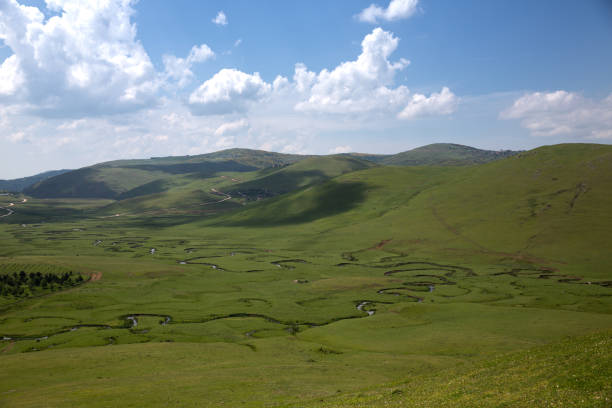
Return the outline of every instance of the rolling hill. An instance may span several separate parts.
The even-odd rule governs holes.
[[[596,267],[607,259],[608,253],[605,247],[612,238],[612,217],[609,210],[612,203],[612,145],[567,144],[543,147],[479,166],[453,167],[438,166],[378,167],[348,173],[321,184],[247,207],[213,222],[235,225],[293,226],[297,230],[301,224],[309,221],[311,231],[324,231],[330,240],[340,240],[342,236],[365,237],[367,241],[393,239],[389,245],[401,247],[407,242],[429,243],[411,245],[413,252],[425,247],[429,251],[440,251],[449,247],[463,256],[506,258],[521,262],[540,264],[571,272],[576,265]],[[588,271],[594,277],[607,275],[598,268]]]
[[[24,192],[29,195],[40,198],[90,198],[123,199],[165,192],[173,186],[189,184],[193,180],[210,178],[226,172],[246,173],[265,169],[265,172],[253,176],[263,180],[240,186],[245,197],[266,197],[289,191],[337,175],[332,168],[302,170],[298,167],[293,167],[289,172],[277,172],[281,168],[307,159],[316,160],[334,156],[315,156],[286,154],[246,149],[230,149],[202,155],[153,158],[144,160],[122,160],[107,162],[83,168],[43,180],[28,187]],[[457,166],[483,163],[510,156],[516,152],[507,151],[497,152],[477,149],[465,146],[449,144],[433,144],[394,155],[347,154],[335,156],[345,158],[344,166],[348,170],[367,167],[367,162],[385,165],[399,165],[406,166],[429,165]],[[348,163],[358,166],[353,168]]]
[[[437,143],[424,146],[382,158],[378,162],[385,165],[400,165],[404,166],[435,165],[451,166],[481,164],[511,156],[519,152],[508,150],[499,151],[483,150],[458,144],[442,143]]]
[[[23,192],[34,197],[45,198],[71,197],[76,198],[103,198],[118,199],[163,192],[171,185],[184,183],[190,180],[210,178],[221,172],[249,172],[262,168],[283,166],[305,158],[301,156],[242,149],[230,149],[230,150],[195,156],[188,156],[157,158],[142,160],[122,160],[103,163],[69,172],[40,182],[28,188]]]
[[[46,179],[72,171],[70,170],[64,169],[62,170],[56,170],[48,171],[31,176],[16,179],[6,180],[0,180],[0,191],[15,192],[21,192],[25,189]]]

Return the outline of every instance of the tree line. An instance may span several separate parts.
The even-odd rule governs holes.
[[[11,274],[0,274],[0,296],[26,297],[34,295],[37,292],[48,290],[55,291],[67,287],[78,285],[84,281],[83,277],[79,274],[75,274],[71,271],[62,273],[51,273],[31,272],[27,273],[23,270],[18,273],[14,272]]]

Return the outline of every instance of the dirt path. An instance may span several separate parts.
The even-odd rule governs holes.
[[[2,350],[2,353],[7,353],[14,347],[15,343],[16,342],[12,341]]]
[[[110,215],[106,215],[99,218],[111,218],[120,217],[126,215],[130,216],[131,215],[151,215],[160,214],[164,211],[168,211],[173,210],[182,211],[178,208],[172,207],[173,208],[168,208],[157,210],[146,211],[139,213],[123,213]],[[216,189],[211,187],[210,191],[215,195],[222,196],[223,198],[217,201],[212,201],[205,203],[200,204],[200,206],[221,203],[228,200],[232,200],[232,196]],[[175,214],[175,215],[180,214],[180,212]]]
[[[101,272],[95,272],[90,275],[90,280],[88,281],[92,282],[99,281],[102,277],[103,273]]]
[[[11,215],[15,212],[14,211],[8,208],[4,207],[0,207],[0,210],[4,210],[8,212],[7,213],[3,215],[0,215],[0,218],[6,217]]]
[[[211,192],[216,195],[220,195],[224,197],[223,199],[216,201],[204,203],[200,204],[200,206],[219,203],[229,200],[233,197],[230,195],[217,190],[215,188],[211,188]]]
[[[7,217],[15,213],[15,211],[9,208],[5,207],[0,207],[0,210],[4,210],[8,212],[7,213],[3,215],[0,215],[0,218]],[[10,203],[9,203],[8,207],[14,207],[15,205],[16,204],[12,202]],[[28,201],[25,197],[20,203],[25,203]]]
[[[380,241],[379,243],[374,246],[370,248],[367,249],[371,250],[377,250],[381,249],[387,244],[392,241],[392,237],[391,239],[388,239]]]

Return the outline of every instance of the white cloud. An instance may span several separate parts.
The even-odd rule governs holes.
[[[86,120],[84,119],[77,119],[79,120],[74,120],[65,122],[55,128],[58,130],[74,130],[80,127],[81,126],[86,124]]]
[[[352,147],[348,145],[343,145],[345,146],[337,146],[334,148],[329,150],[330,155],[331,154],[335,154],[348,153],[352,151],[353,151]]]
[[[216,136],[222,136],[226,134],[234,134],[243,130],[248,129],[249,125],[248,121],[245,119],[239,119],[241,120],[221,124],[215,131],[214,134]]]
[[[537,92],[525,95],[517,99],[510,108],[502,113],[503,117],[507,119],[515,119],[520,118],[528,114],[536,112],[559,111],[565,111],[572,108],[574,104],[578,99],[578,95],[561,90],[549,93],[543,93]]]
[[[382,20],[387,21],[394,21],[411,17],[417,10],[418,0],[391,0],[387,8],[384,9],[377,5],[373,4],[359,13],[357,17],[360,21],[374,24]]]
[[[223,11],[219,11],[215,18],[211,21],[215,24],[219,25],[224,26],[228,24],[227,18],[224,12]]]
[[[21,142],[25,137],[25,133],[22,131],[18,131],[7,136],[7,140],[14,143]]]
[[[304,63],[297,63],[295,66],[294,75],[293,79],[295,83],[296,89],[299,92],[305,92],[309,90],[317,79],[317,75],[313,72],[309,71]]]
[[[378,110],[388,110],[406,102],[409,92],[405,86],[400,86],[394,89],[387,87],[392,85],[396,72],[403,70],[410,62],[403,58],[396,62],[389,61],[389,57],[397,47],[399,40],[391,33],[376,27],[370,34],[366,35],[362,42],[362,52],[355,61],[344,62],[331,71],[324,69],[318,74],[308,71],[303,64],[296,64],[294,79],[298,92],[309,91],[307,99],[297,104],[296,109],[300,111],[315,111],[341,113],[351,113]]]
[[[243,41],[242,38],[238,38],[234,43],[234,47],[238,47],[242,42]]]
[[[210,79],[205,82],[189,96],[189,103],[193,113],[201,115],[223,114],[227,114],[239,112],[245,112],[251,103],[261,100],[267,96],[271,89],[271,85],[263,81],[258,73],[249,74],[233,69],[222,69]]]
[[[164,55],[163,60],[165,71],[167,77],[176,81],[179,87],[184,87],[192,79],[193,75],[191,68],[194,63],[198,63],[214,57],[215,53],[211,50],[209,46],[205,44],[201,44],[200,46],[193,46],[189,54],[186,58],[179,58],[173,55]]]
[[[24,80],[23,72],[21,71],[18,59],[16,55],[11,55],[10,57],[6,58],[0,66],[0,95],[13,95],[23,86]]]
[[[136,27],[129,21],[133,12],[131,0],[113,0],[90,2],[86,7],[78,0],[47,0],[47,7],[59,13],[47,19],[38,8],[20,5],[16,0],[5,0],[0,3],[0,39],[14,52],[2,65],[0,73],[0,89],[5,94],[13,94],[34,107],[36,111],[54,115],[79,116],[95,112],[104,113],[136,109],[152,104],[159,84],[155,70],[146,52],[136,37]],[[7,86],[5,81],[12,76],[24,91],[16,93],[16,86]]]
[[[528,130],[535,136],[545,136],[570,135],[581,138],[604,139],[612,139],[612,94],[602,100],[597,100],[586,98],[578,94],[561,90],[549,93],[537,92],[526,94],[515,100],[511,106],[500,113],[500,119],[514,119],[521,120],[521,125]]]
[[[398,118],[403,119],[412,119],[418,117],[436,115],[445,115],[453,113],[458,102],[458,98],[445,86],[440,93],[433,93],[428,97],[422,94],[414,94],[411,99],[408,105],[398,114]]]
[[[289,87],[289,80],[285,77],[278,75],[274,80],[272,84],[274,92],[279,92],[283,91]]]
[[[398,116],[403,119],[410,119],[420,116],[452,113],[457,102],[455,95],[447,88],[428,97],[418,94],[412,95],[406,85],[393,86],[396,74],[409,66],[409,61],[403,58],[392,62],[389,57],[396,50],[399,40],[391,33],[377,28],[363,38],[361,54],[355,60],[344,62],[330,70],[324,69],[320,73],[310,72],[303,63],[296,63],[292,81],[280,75],[270,84],[264,81],[257,73],[249,74],[233,69],[223,69],[192,92],[189,98],[189,105],[193,114],[200,115],[222,115],[236,113],[245,113],[255,106],[255,102],[266,100],[266,106],[271,105],[284,109],[290,105],[298,113],[315,113],[341,115],[349,115],[369,113]]]

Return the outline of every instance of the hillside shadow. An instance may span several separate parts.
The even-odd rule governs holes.
[[[114,198],[116,194],[104,181],[95,181],[96,170],[92,168],[83,168],[59,175],[43,181],[42,183],[33,185],[24,191],[24,193],[38,198],[59,198],[68,197],[91,198]]]
[[[245,213],[249,213],[248,218],[224,223],[224,225],[253,227],[277,226],[307,223],[323,218],[337,215],[352,209],[364,201],[367,190],[373,188],[365,183],[359,182],[343,182],[329,181],[323,185],[319,186],[308,199],[309,203],[315,203],[300,210],[288,213],[286,208],[296,208],[296,202],[286,202],[284,198],[280,198],[271,202],[262,203],[258,208],[246,209]]]
[[[305,170],[303,171],[278,171],[268,175],[264,175],[254,180],[237,184],[223,191],[235,197],[245,197],[249,199],[266,198],[277,196],[283,194],[311,185],[323,182],[331,178],[319,170]],[[262,173],[267,171],[263,169]]]
[[[131,228],[138,228],[151,229],[153,233],[159,233],[158,229],[161,228],[176,227],[174,226],[184,225],[200,221],[202,220],[202,216],[190,215],[165,215],[161,216],[141,217],[140,218],[128,219],[122,220],[122,227]]]
[[[168,180],[159,179],[142,185],[127,191],[118,195],[117,199],[122,200],[144,195],[148,195],[152,194],[161,193],[168,190],[172,185]]]

